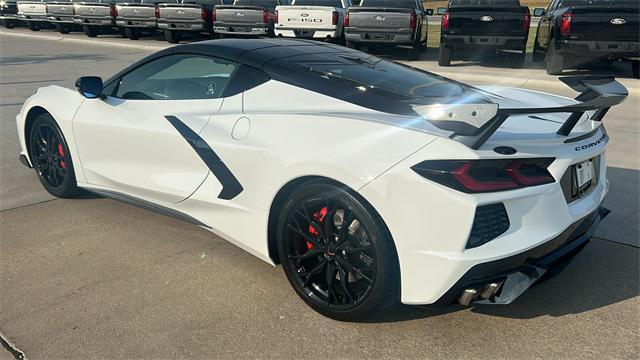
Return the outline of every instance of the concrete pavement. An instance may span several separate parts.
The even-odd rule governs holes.
[[[100,41],[100,46],[89,42],[0,35],[0,332],[30,358],[390,358],[636,358],[640,348],[640,319],[638,231],[639,139],[639,97],[633,96],[608,114],[606,124],[611,140],[607,158],[612,189],[606,204],[615,211],[603,223],[596,238],[561,275],[533,288],[510,306],[449,307],[440,311],[418,307],[399,307],[374,322],[361,324],[339,323],[319,316],[298,299],[279,268],[273,268],[227,242],[189,224],[108,199],[87,196],[81,199],[55,200],[43,191],[33,172],[17,162],[18,147],[14,118],[23,100],[39,86],[55,84],[71,87],[79,75],[97,75],[105,77],[166,44],[156,40],[131,41],[114,38]],[[447,75],[478,84],[492,77],[501,82],[523,80],[522,86],[543,90],[554,80],[539,69],[515,70],[502,67],[491,68],[473,64],[446,69]],[[421,61],[411,65],[441,72],[433,62]],[[548,91],[571,96],[571,90],[556,88]],[[623,80],[628,87],[637,88],[637,80]],[[57,36],[42,30],[43,36]]]

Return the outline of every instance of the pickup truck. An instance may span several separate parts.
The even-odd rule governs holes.
[[[74,21],[77,25],[81,26],[85,34],[89,37],[95,37],[101,33],[111,32],[117,28],[115,20],[117,15],[115,0],[88,0],[90,1],[75,2],[75,16]]]
[[[373,45],[411,46],[410,57],[415,60],[419,59],[421,53],[427,49],[427,15],[421,0],[362,0],[359,6],[349,8],[344,20],[344,26],[346,45],[351,48],[359,48],[362,44]]]
[[[504,53],[508,53],[512,67],[521,67],[524,63],[531,17],[528,7],[522,6],[518,0],[451,0],[446,11],[442,16],[439,55],[439,66],[449,66],[451,59],[457,50],[470,50],[493,51]]]
[[[257,36],[274,36],[274,25],[276,21],[276,6],[289,4],[288,0],[235,0],[233,5],[218,5],[214,6],[213,21],[214,32],[221,37],[232,35]]]
[[[56,0],[52,1],[50,0],[46,2],[47,8],[47,13],[46,17],[48,21],[56,27],[57,31],[63,34],[66,34],[73,30],[80,29],[74,21],[75,14],[74,13],[74,0]]]
[[[126,37],[132,40],[137,40],[143,32],[151,33],[155,33],[157,29],[157,6],[162,0],[125,0],[116,4],[116,25],[124,30]]]
[[[0,22],[5,28],[10,29],[14,28],[14,27],[19,25],[19,21],[17,15],[17,0],[0,0]]]
[[[343,22],[346,11],[351,5],[350,0],[293,0],[292,5],[281,5],[276,8],[277,14],[277,21],[275,25],[275,35],[281,37],[291,37],[326,40],[333,41],[340,43],[344,42]]]
[[[160,3],[158,6],[158,28],[164,32],[165,38],[169,43],[178,43],[184,34],[203,34],[210,36],[213,32],[212,14],[214,6],[221,5],[231,4],[233,1],[225,0],[181,0],[177,3]]]
[[[18,19],[24,22],[33,31],[38,31],[42,28],[48,27],[50,26],[47,20],[47,6],[44,0],[28,0],[20,1],[17,1],[17,9]]]
[[[534,44],[533,61],[545,61],[547,73],[554,75],[561,74],[564,69],[572,65],[577,66],[601,62],[612,62],[618,59],[625,59],[630,60],[634,77],[639,78],[640,42],[640,2],[636,0],[553,0],[547,9],[535,9],[533,14],[541,16]]]

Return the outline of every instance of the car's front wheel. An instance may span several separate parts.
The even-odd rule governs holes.
[[[319,313],[337,320],[356,321],[368,318],[399,301],[399,269],[396,251],[390,234],[380,217],[371,206],[353,192],[336,184],[313,181],[305,184],[295,190],[284,204],[277,227],[279,257],[288,280],[301,298]]]
[[[69,153],[69,148],[61,131],[52,117],[47,113],[43,113],[36,118],[31,128],[29,136],[29,152],[32,163],[42,185],[53,196],[65,198],[75,196],[78,191],[74,168],[71,157]]]

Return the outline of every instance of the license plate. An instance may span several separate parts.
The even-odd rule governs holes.
[[[594,164],[593,160],[589,160],[575,165],[575,169],[578,188],[581,189],[584,185],[588,184],[592,181],[594,174]]]

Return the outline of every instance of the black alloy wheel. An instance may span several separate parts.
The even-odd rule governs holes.
[[[391,237],[382,220],[370,206],[343,187],[321,182],[310,182],[298,188],[285,203],[278,226],[278,247],[280,259],[288,279],[300,297],[315,310],[326,316],[342,321],[356,321],[365,319],[399,301],[399,271],[396,252]]]
[[[59,128],[51,116],[45,113],[38,116],[34,122],[29,135],[29,152],[32,164],[44,188],[51,194],[57,197],[73,197],[77,192],[77,184],[68,146]]]

